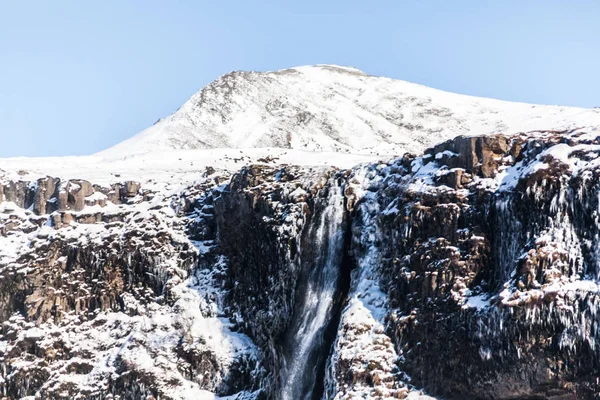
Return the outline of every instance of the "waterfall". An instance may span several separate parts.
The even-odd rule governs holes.
[[[320,211],[320,204],[315,204],[315,217],[305,239],[307,251],[303,253],[303,263],[309,263],[306,268],[307,274],[305,281],[299,293],[299,302],[296,307],[294,318],[286,339],[287,353],[282,367],[281,394],[279,398],[283,400],[310,400],[319,395],[317,387],[320,373],[319,369],[323,367],[330,350],[326,339],[328,326],[335,322],[335,307],[339,306],[336,296],[339,290],[341,266],[343,261],[345,233],[344,225],[345,206],[341,188],[333,177],[328,185],[329,190]]]

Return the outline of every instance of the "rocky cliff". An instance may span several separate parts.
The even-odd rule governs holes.
[[[209,168],[191,184],[166,193],[132,180],[104,186],[85,181],[48,177],[30,181],[4,178],[0,190],[0,394],[6,399],[180,399],[203,398],[255,399],[449,398],[510,399],[520,398],[591,399],[600,397],[598,330],[599,257],[600,139],[591,131],[578,129],[458,138],[433,146],[421,156],[407,154],[387,162],[367,163],[349,169],[292,166],[266,160],[244,167],[233,174]]]

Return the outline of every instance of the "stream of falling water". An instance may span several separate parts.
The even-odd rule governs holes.
[[[344,216],[344,200],[341,188],[332,182],[325,207],[318,217],[313,226],[316,231],[309,232],[309,238],[314,238],[313,251],[315,255],[314,260],[306,286],[306,290],[297,312],[296,321],[292,327],[289,344],[291,351],[286,360],[283,370],[282,390],[280,398],[284,400],[308,400],[312,399],[318,374],[319,359],[328,356],[329,349],[323,349],[325,331],[331,318],[343,254],[344,238],[343,222]]]

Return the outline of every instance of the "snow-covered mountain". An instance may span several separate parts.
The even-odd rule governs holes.
[[[456,95],[334,66],[315,66],[268,73],[235,73],[224,76],[197,94],[175,114],[120,145],[94,156],[0,159],[0,399],[217,400],[405,399],[409,400],[456,399],[598,399],[600,354],[600,113],[596,110],[526,105]]]
[[[397,155],[406,151],[417,153],[438,142],[460,135],[470,134],[511,133],[536,130],[563,129],[600,125],[600,111],[569,107],[543,106],[458,95],[394,79],[372,76],[353,68],[325,65],[318,65],[268,72],[234,72],[224,75],[195,94],[172,115],[159,121],[130,139],[100,153],[100,155],[126,155],[166,149],[194,149],[274,147],[302,150],[384,155]]]

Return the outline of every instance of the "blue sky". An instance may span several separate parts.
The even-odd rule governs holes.
[[[122,141],[177,109],[189,96],[220,75],[233,70],[271,70],[300,65],[327,63],[353,66],[375,75],[383,75],[460,93],[518,101],[588,107],[600,106],[600,2],[594,0],[562,1],[557,0],[449,1],[444,0],[302,1],[103,0],[94,2],[77,0],[31,1],[0,1],[0,157],[90,154]]]

